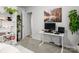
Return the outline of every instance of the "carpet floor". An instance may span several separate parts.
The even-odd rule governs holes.
[[[36,40],[29,37],[26,37],[26,38],[18,42],[18,44],[19,44],[28,49],[36,53],[60,53],[61,51],[61,47],[58,46],[54,44],[48,43],[42,44],[44,45],[39,46],[40,42],[39,40]],[[70,49],[64,48],[64,53],[75,53],[75,51]]]

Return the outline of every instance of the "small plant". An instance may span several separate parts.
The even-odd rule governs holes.
[[[4,10],[7,12],[12,15],[13,14],[18,11],[14,8],[8,7],[4,7]]]
[[[21,24],[22,26],[21,18],[20,17],[22,16],[18,15],[17,16],[17,32],[18,32],[22,31],[20,29]]]
[[[73,10],[69,11],[69,20],[70,18],[69,26],[72,33],[72,34],[78,31],[79,29],[79,15],[77,14],[77,10]]]

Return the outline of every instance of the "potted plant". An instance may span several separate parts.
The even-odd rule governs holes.
[[[8,7],[4,7],[4,10],[7,12],[12,15],[13,14],[18,11],[14,8]]]
[[[7,17],[8,22],[9,21],[13,21],[12,20],[11,18],[12,18],[12,14],[16,13],[18,11],[14,8],[8,7],[4,7],[4,10],[11,15],[10,16],[10,17]]]
[[[72,10],[70,11],[69,12],[69,16],[70,22],[69,23],[69,27],[72,33],[72,34],[78,31],[79,29],[79,15],[77,14],[77,10]]]

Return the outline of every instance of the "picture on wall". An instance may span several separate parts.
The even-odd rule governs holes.
[[[44,13],[44,22],[62,22],[62,8],[57,8],[49,11],[45,10]]]

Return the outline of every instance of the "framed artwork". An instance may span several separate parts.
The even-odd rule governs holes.
[[[48,11],[45,10],[44,13],[44,22],[62,22],[62,8],[58,8]]]

